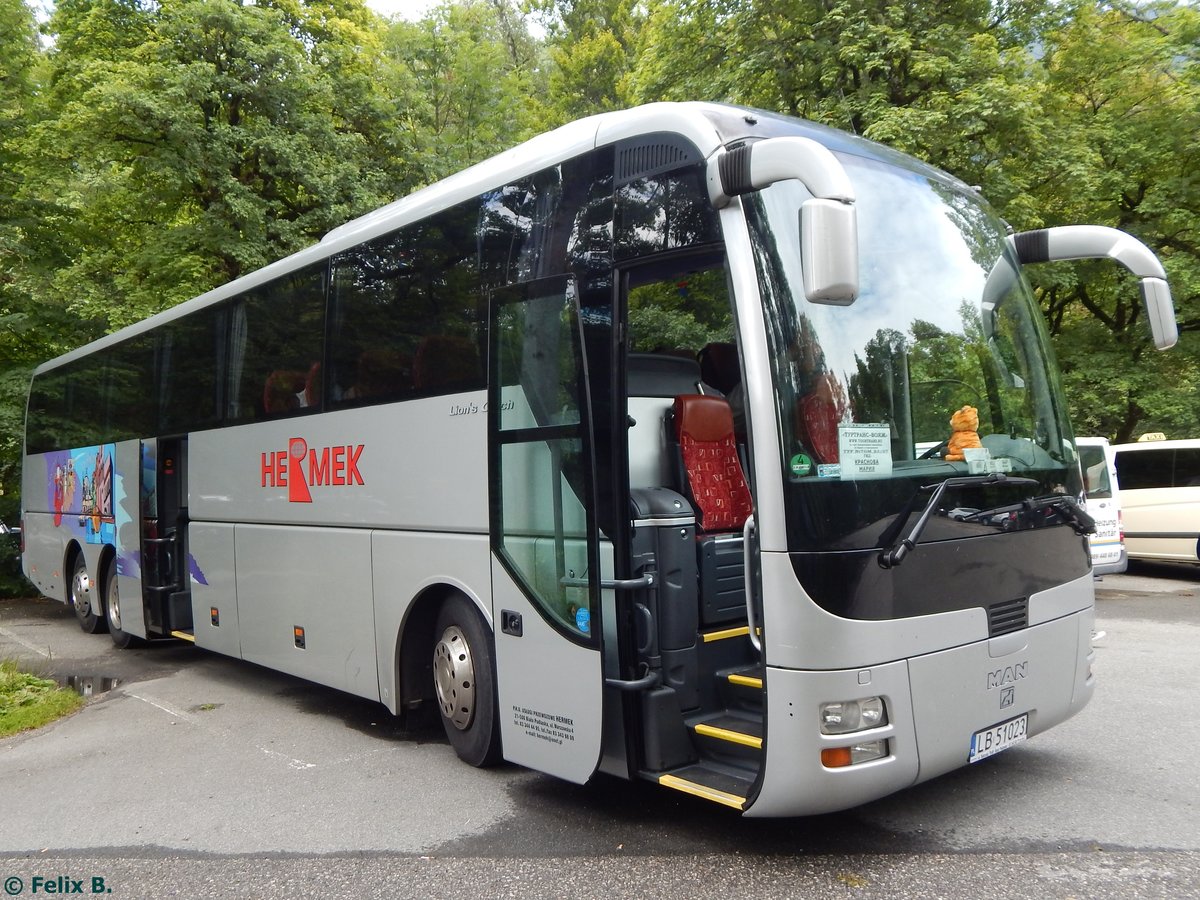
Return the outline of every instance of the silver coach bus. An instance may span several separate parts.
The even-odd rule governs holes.
[[[1159,347],[1174,343],[1174,316],[1162,266],[1140,242],[1111,229],[1077,226],[1013,235],[971,188],[907,156],[837,131],[759,111],[712,104],[658,104],[586,119],[547,134],[334,230],[315,246],[37,368],[30,389],[23,480],[23,569],[43,593],[72,605],[85,631],[107,631],[119,646],[172,637],[376,700],[395,713],[435,703],[456,753],[474,766],[508,759],[582,784],[598,773],[651,780],[757,816],[808,814],[854,806],[989,756],[1074,715],[1091,697],[1093,595],[1079,465],[1050,346],[1021,265],[1044,260],[1110,256],[1136,273]]]

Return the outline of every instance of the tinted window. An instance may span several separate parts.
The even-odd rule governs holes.
[[[615,221],[617,256],[623,259],[684,247],[717,242],[721,239],[718,216],[708,197],[703,167],[699,166],[664,175],[633,180],[617,189]]]
[[[229,334],[228,401],[225,422],[230,424],[260,420],[314,411],[320,408],[325,314],[325,265],[321,264],[289,275],[267,284],[240,298],[227,309]]]
[[[155,433],[157,428],[153,338],[147,334],[120,343],[105,354],[107,365],[104,390],[108,424],[105,440],[122,440],[146,437]]]
[[[1175,450],[1165,448],[1153,450],[1124,451],[1116,453],[1117,480],[1121,490],[1162,488],[1171,487],[1173,483],[1172,468]]]
[[[1175,487],[1191,487],[1200,486],[1200,448],[1180,448],[1175,451],[1175,455],[1173,475],[1173,483]]]
[[[48,451],[64,445],[68,431],[68,418],[66,390],[68,371],[65,367],[59,367],[35,377],[32,384],[28,412],[27,437],[27,452],[34,453]]]
[[[214,427],[220,422],[222,413],[217,373],[219,363],[223,358],[225,334],[223,326],[225,319],[222,309],[209,308],[166,325],[157,332],[156,356],[159,375],[155,392],[159,414],[157,433],[169,434]]]
[[[334,306],[328,380],[329,403],[337,407],[478,389],[484,386],[483,355],[480,350],[481,299],[477,258],[478,203],[472,201],[348,251],[334,259]]]

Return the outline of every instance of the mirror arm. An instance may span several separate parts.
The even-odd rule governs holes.
[[[1008,239],[1022,264],[1100,258],[1109,258],[1121,264],[1140,279],[1140,289],[1156,347],[1161,350],[1169,349],[1178,341],[1178,332],[1170,290],[1165,270],[1158,258],[1145,244],[1127,233],[1111,227],[1091,225],[1072,225],[1030,231],[1011,235]]]
[[[710,199],[716,209],[723,208],[736,196],[758,190],[780,181],[794,179],[801,181],[814,197],[852,205],[856,198],[853,186],[845,170],[829,149],[809,138],[792,136],[765,139],[740,146],[730,150],[720,149],[708,159],[707,177]]]

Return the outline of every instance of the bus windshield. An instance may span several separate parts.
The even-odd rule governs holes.
[[[939,481],[957,479],[941,492],[921,541],[943,540],[1063,523],[1066,516],[1022,515],[1012,507],[1030,498],[1078,497],[1081,488],[1066,407],[1039,309],[1007,243],[1005,226],[974,193],[927,170],[842,155],[858,194],[861,282],[859,298],[847,307],[811,303],[804,298],[800,258],[800,206],[810,195],[798,181],[781,182],[748,198],[747,210],[771,349],[786,486],[789,544],[793,550],[860,550],[885,545],[911,516],[920,515]]]

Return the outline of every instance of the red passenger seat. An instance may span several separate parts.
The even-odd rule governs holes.
[[[740,531],[752,510],[752,500],[737,452],[730,406],[724,399],[705,395],[685,395],[674,398],[674,427],[682,458],[685,491],[697,509],[698,526],[701,532]]]

